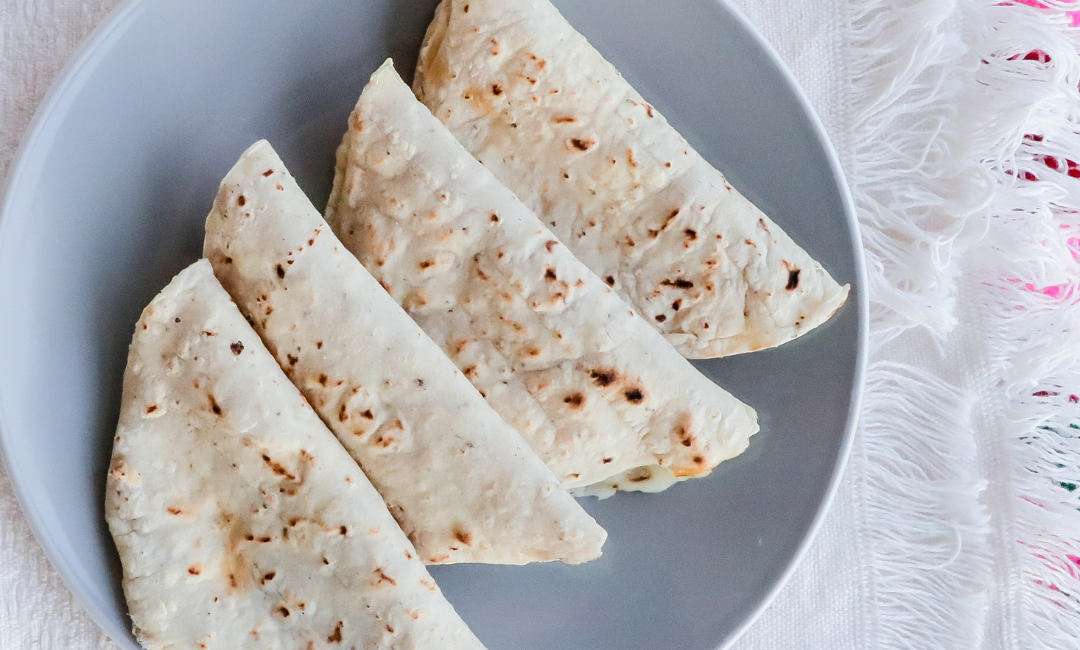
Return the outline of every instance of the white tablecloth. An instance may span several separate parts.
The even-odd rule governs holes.
[[[833,507],[803,564],[772,606],[735,646],[741,650],[911,648],[922,650],[1076,648],[1080,623],[1080,529],[1073,490],[1080,481],[1079,450],[1068,429],[1079,414],[1074,362],[1080,347],[1076,299],[1080,221],[1073,212],[1080,188],[1067,152],[1080,152],[1074,121],[1080,118],[1080,62],[1061,10],[996,5],[997,0],[736,0],[792,69],[826,126],[852,184],[871,268],[873,347],[866,406],[851,462]],[[4,176],[31,114],[65,61],[118,0],[0,0],[0,177]],[[6,479],[0,478],[0,648],[50,650],[113,647],[75,603],[43,556],[19,511]]]

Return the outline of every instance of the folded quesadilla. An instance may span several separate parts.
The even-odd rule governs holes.
[[[143,311],[130,348],[119,421],[106,486],[106,516],[123,565],[123,585],[136,637],[149,650],[170,649],[450,648],[476,650],[483,648],[441,593],[372,485],[283,373],[216,279],[209,264],[203,259],[179,274]]]
[[[780,345],[823,323],[846,299],[848,287],[842,287],[767,216],[729,185],[621,75],[545,0],[442,0],[424,41],[413,85],[417,95],[473,154],[540,217],[573,253],[626,299],[684,355],[693,359],[725,356]]]
[[[226,176],[206,224],[204,251],[219,278],[285,371],[379,490],[399,523],[427,563],[479,562],[513,564],[553,560],[577,563],[598,557],[606,535],[513,429],[496,414],[463,375],[341,243],[308,200],[269,144],[263,141],[252,146]]]
[[[603,483],[625,489],[652,490],[665,488],[672,479],[706,474],[718,463],[742,452],[757,428],[755,412],[704,377],[602,281],[572,255],[519,200],[466,151],[414,96],[387,61],[372,77],[356,105],[340,149],[334,188],[326,218],[343,242],[467,376],[506,421],[517,428],[568,489]]]

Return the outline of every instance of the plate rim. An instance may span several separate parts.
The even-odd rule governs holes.
[[[854,303],[858,320],[855,363],[849,409],[839,450],[826,488],[812,520],[796,550],[787,560],[783,570],[746,618],[724,639],[718,641],[717,650],[728,650],[747,632],[777,598],[807,554],[821,529],[825,518],[832,506],[851,455],[863,399],[868,358],[869,326],[868,278],[858,218],[853,199],[836,150],[812,104],[789,68],[771,44],[745,14],[729,0],[712,0],[730,14],[763,51],[797,101],[826,157],[830,172],[838,190],[849,230],[855,272]],[[145,4],[145,0],[121,0],[89,34],[58,74],[36,109],[16,150],[0,194],[0,238],[2,242],[15,205],[18,182],[31,164],[36,146],[45,135],[46,127],[66,98],[79,89],[79,78],[96,57],[105,53],[104,46],[133,20]],[[38,544],[66,587],[98,627],[116,642],[130,634],[130,629],[114,630],[111,617],[77,578],[75,569],[47,536],[42,518],[27,500],[24,480],[13,463],[4,412],[0,408],[0,460],[20,510]]]
[[[778,71],[809,120],[814,135],[822,147],[829,164],[829,170],[839,191],[849,229],[855,272],[855,285],[853,295],[858,319],[855,366],[849,410],[842,441],[827,487],[813,519],[798,547],[788,560],[784,569],[765,595],[746,619],[718,646],[717,650],[729,650],[757,621],[773,603],[805,558],[822,527],[825,519],[834,502],[851,455],[863,403],[869,343],[869,297],[868,277],[860,226],[854,201],[836,149],[823,124],[805,92],[786,63],[756,25],[730,0],[714,0],[734,17],[768,57]]]
[[[144,0],[121,0],[87,36],[68,62],[63,66],[33,114],[13,158],[0,195],[0,242],[4,241],[9,222],[15,206],[18,182],[31,164],[36,145],[45,135],[45,129],[58,108],[71,92],[78,90],[77,80],[109,40],[128,25],[129,21],[141,10]],[[0,460],[21,513],[30,527],[33,537],[62,582],[98,628],[116,643],[123,645],[102,605],[95,601],[79,579],[72,564],[57,548],[45,531],[43,519],[29,502],[21,473],[14,464],[8,439],[5,411],[0,407]],[[124,629],[124,635],[132,634],[130,629]]]

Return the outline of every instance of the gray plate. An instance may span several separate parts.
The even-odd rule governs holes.
[[[65,581],[99,624],[124,647],[134,648],[121,591],[119,562],[103,519],[103,490],[128,341],[142,306],[201,250],[202,226],[221,178],[247,145],[268,137],[317,205],[324,204],[332,179],[334,149],[346,126],[346,117],[367,77],[388,54],[408,79],[434,0],[229,0],[128,0],[95,34],[43,103],[14,168],[0,215],[0,438],[10,479],[39,541]],[[824,132],[777,58],[741,17],[713,0],[563,0],[556,4],[707,157],[843,282],[853,284],[853,299],[824,327],[778,350],[698,364],[699,368],[760,411],[762,430],[744,455],[724,464],[710,477],[681,484],[660,495],[620,495],[606,501],[586,500],[583,504],[611,534],[602,559],[584,566],[541,565],[528,567],[454,566],[432,571],[450,600],[491,650],[596,649],[707,650],[726,644],[745,628],[789,575],[832,495],[851,439],[862,374],[866,326],[865,285],[850,200]]]

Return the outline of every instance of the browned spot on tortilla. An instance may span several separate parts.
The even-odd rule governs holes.
[[[263,461],[269,466],[273,473],[279,476],[282,476],[291,481],[297,478],[282,465],[272,459],[269,455],[264,453],[262,456]]]
[[[327,637],[327,643],[341,643],[343,639],[342,634],[343,621],[338,621],[335,628],[333,633]]]
[[[645,104],[647,114],[649,118],[653,118],[654,116],[654,111],[653,107],[649,104]]]
[[[664,164],[665,168],[669,168],[672,166],[671,163],[672,162],[665,162]]]
[[[750,239],[748,238],[744,240],[747,245],[756,247],[756,244]]]
[[[468,13],[469,11],[470,6],[467,4],[466,4],[463,9],[463,13]]]
[[[607,464],[611,463],[614,459],[610,457],[606,457],[602,459],[602,464]]]
[[[681,299],[677,300],[675,300],[672,304],[672,308],[674,311],[678,311],[681,307]]]
[[[692,460],[696,464],[701,464],[705,462],[705,460],[703,456],[697,455],[699,456],[694,456]]]
[[[227,256],[224,258],[224,262],[227,264],[232,264],[233,262],[233,258]]]
[[[557,124],[571,123],[575,123],[577,121],[576,118],[568,116],[561,116],[559,117],[555,117],[552,121]]]
[[[672,286],[681,289],[688,289],[693,287],[694,285],[692,281],[685,280],[685,279],[678,278],[674,280],[666,279],[661,282],[661,286]]]
[[[697,234],[695,230],[688,228],[684,232],[687,238],[692,241],[697,239]]]
[[[156,404],[152,404],[148,406],[147,407],[145,412],[147,416],[148,415],[153,413],[158,409],[158,405]]]
[[[368,409],[361,413],[361,416],[367,419],[374,419],[374,416],[371,410],[372,409]]]
[[[238,196],[237,202],[238,206],[242,207],[246,204],[246,200],[245,196],[241,194],[241,195]]]
[[[595,369],[591,371],[590,376],[598,386],[606,387],[614,383],[618,378],[618,373],[613,369]]]
[[[201,571],[201,566],[197,563],[190,566],[187,570],[188,574],[195,576],[200,575]]]
[[[295,366],[299,359],[295,356],[291,354],[287,354],[287,360],[289,365],[291,366]]]
[[[339,527],[339,530],[340,534],[344,536],[348,534],[348,530],[347,526],[343,525]]]
[[[493,223],[497,223],[501,220],[500,219],[498,215],[494,213],[492,213],[490,217],[490,221]]]
[[[318,378],[318,382],[323,386],[327,386],[326,385],[328,381],[328,376],[325,374],[320,374]]]
[[[398,441],[395,438],[390,436],[380,436],[375,439],[374,443],[380,447],[386,449]]]
[[[496,57],[499,53],[499,42],[495,39],[489,39],[492,46],[491,54]]]
[[[173,507],[168,507],[167,510],[170,514],[175,515],[179,515],[183,513],[183,510],[179,508]]]
[[[284,190],[283,186],[279,183],[275,185],[276,189],[282,191]]]
[[[393,634],[394,634],[395,630],[389,623],[384,623],[386,629],[388,633]]]
[[[382,568],[376,568],[374,574],[377,579],[375,585],[380,584],[386,582],[392,585],[396,585],[396,581],[389,576],[384,572]]]
[[[677,217],[680,212],[681,208],[676,208],[668,215],[661,227],[660,230],[664,230],[670,225],[671,221]]]
[[[453,532],[455,539],[467,546],[471,546],[473,542],[473,536],[470,532],[459,527],[455,527]]]
[[[419,263],[419,267],[422,269],[426,269],[434,265],[435,264],[434,260],[424,260]]]
[[[502,90],[501,85],[497,83],[493,84],[491,89],[493,94],[497,96],[501,95],[503,91]]]
[[[274,172],[274,170],[273,169],[269,169],[263,173],[264,178],[265,177],[268,177],[272,175]]]
[[[216,415],[222,415],[222,410],[220,406],[217,402],[213,394],[208,394],[208,397],[211,411]]]
[[[800,269],[789,269],[788,281],[786,287],[787,290],[793,290],[797,288],[799,284],[800,274]]]
[[[659,314],[655,316],[655,320],[662,323],[662,322],[666,321],[667,316],[663,314]]]
[[[548,240],[544,245],[547,251],[551,253],[556,245],[558,245],[558,242],[554,240]]]
[[[276,267],[276,271],[279,278],[284,278],[285,276],[285,271],[284,267],[280,264],[279,263]]]
[[[613,276],[609,275],[605,278],[606,283],[611,286],[615,286],[615,279]]]
[[[557,276],[555,270],[549,267],[545,270],[545,274],[544,278],[550,282],[557,280]]]
[[[564,397],[563,401],[573,409],[578,409],[582,408],[585,402],[585,396],[580,392],[576,392]]]
[[[583,152],[586,152],[596,145],[596,141],[592,139],[571,138],[568,143],[568,148],[573,148]]]
[[[627,400],[632,403],[637,404],[642,402],[644,398],[643,392],[638,388],[632,388],[625,391],[624,395]]]
[[[277,609],[277,613],[286,618],[290,616],[290,612],[288,608],[283,606]]]
[[[273,580],[276,576],[276,572],[271,571],[263,575],[262,580],[261,579],[262,584]]]

